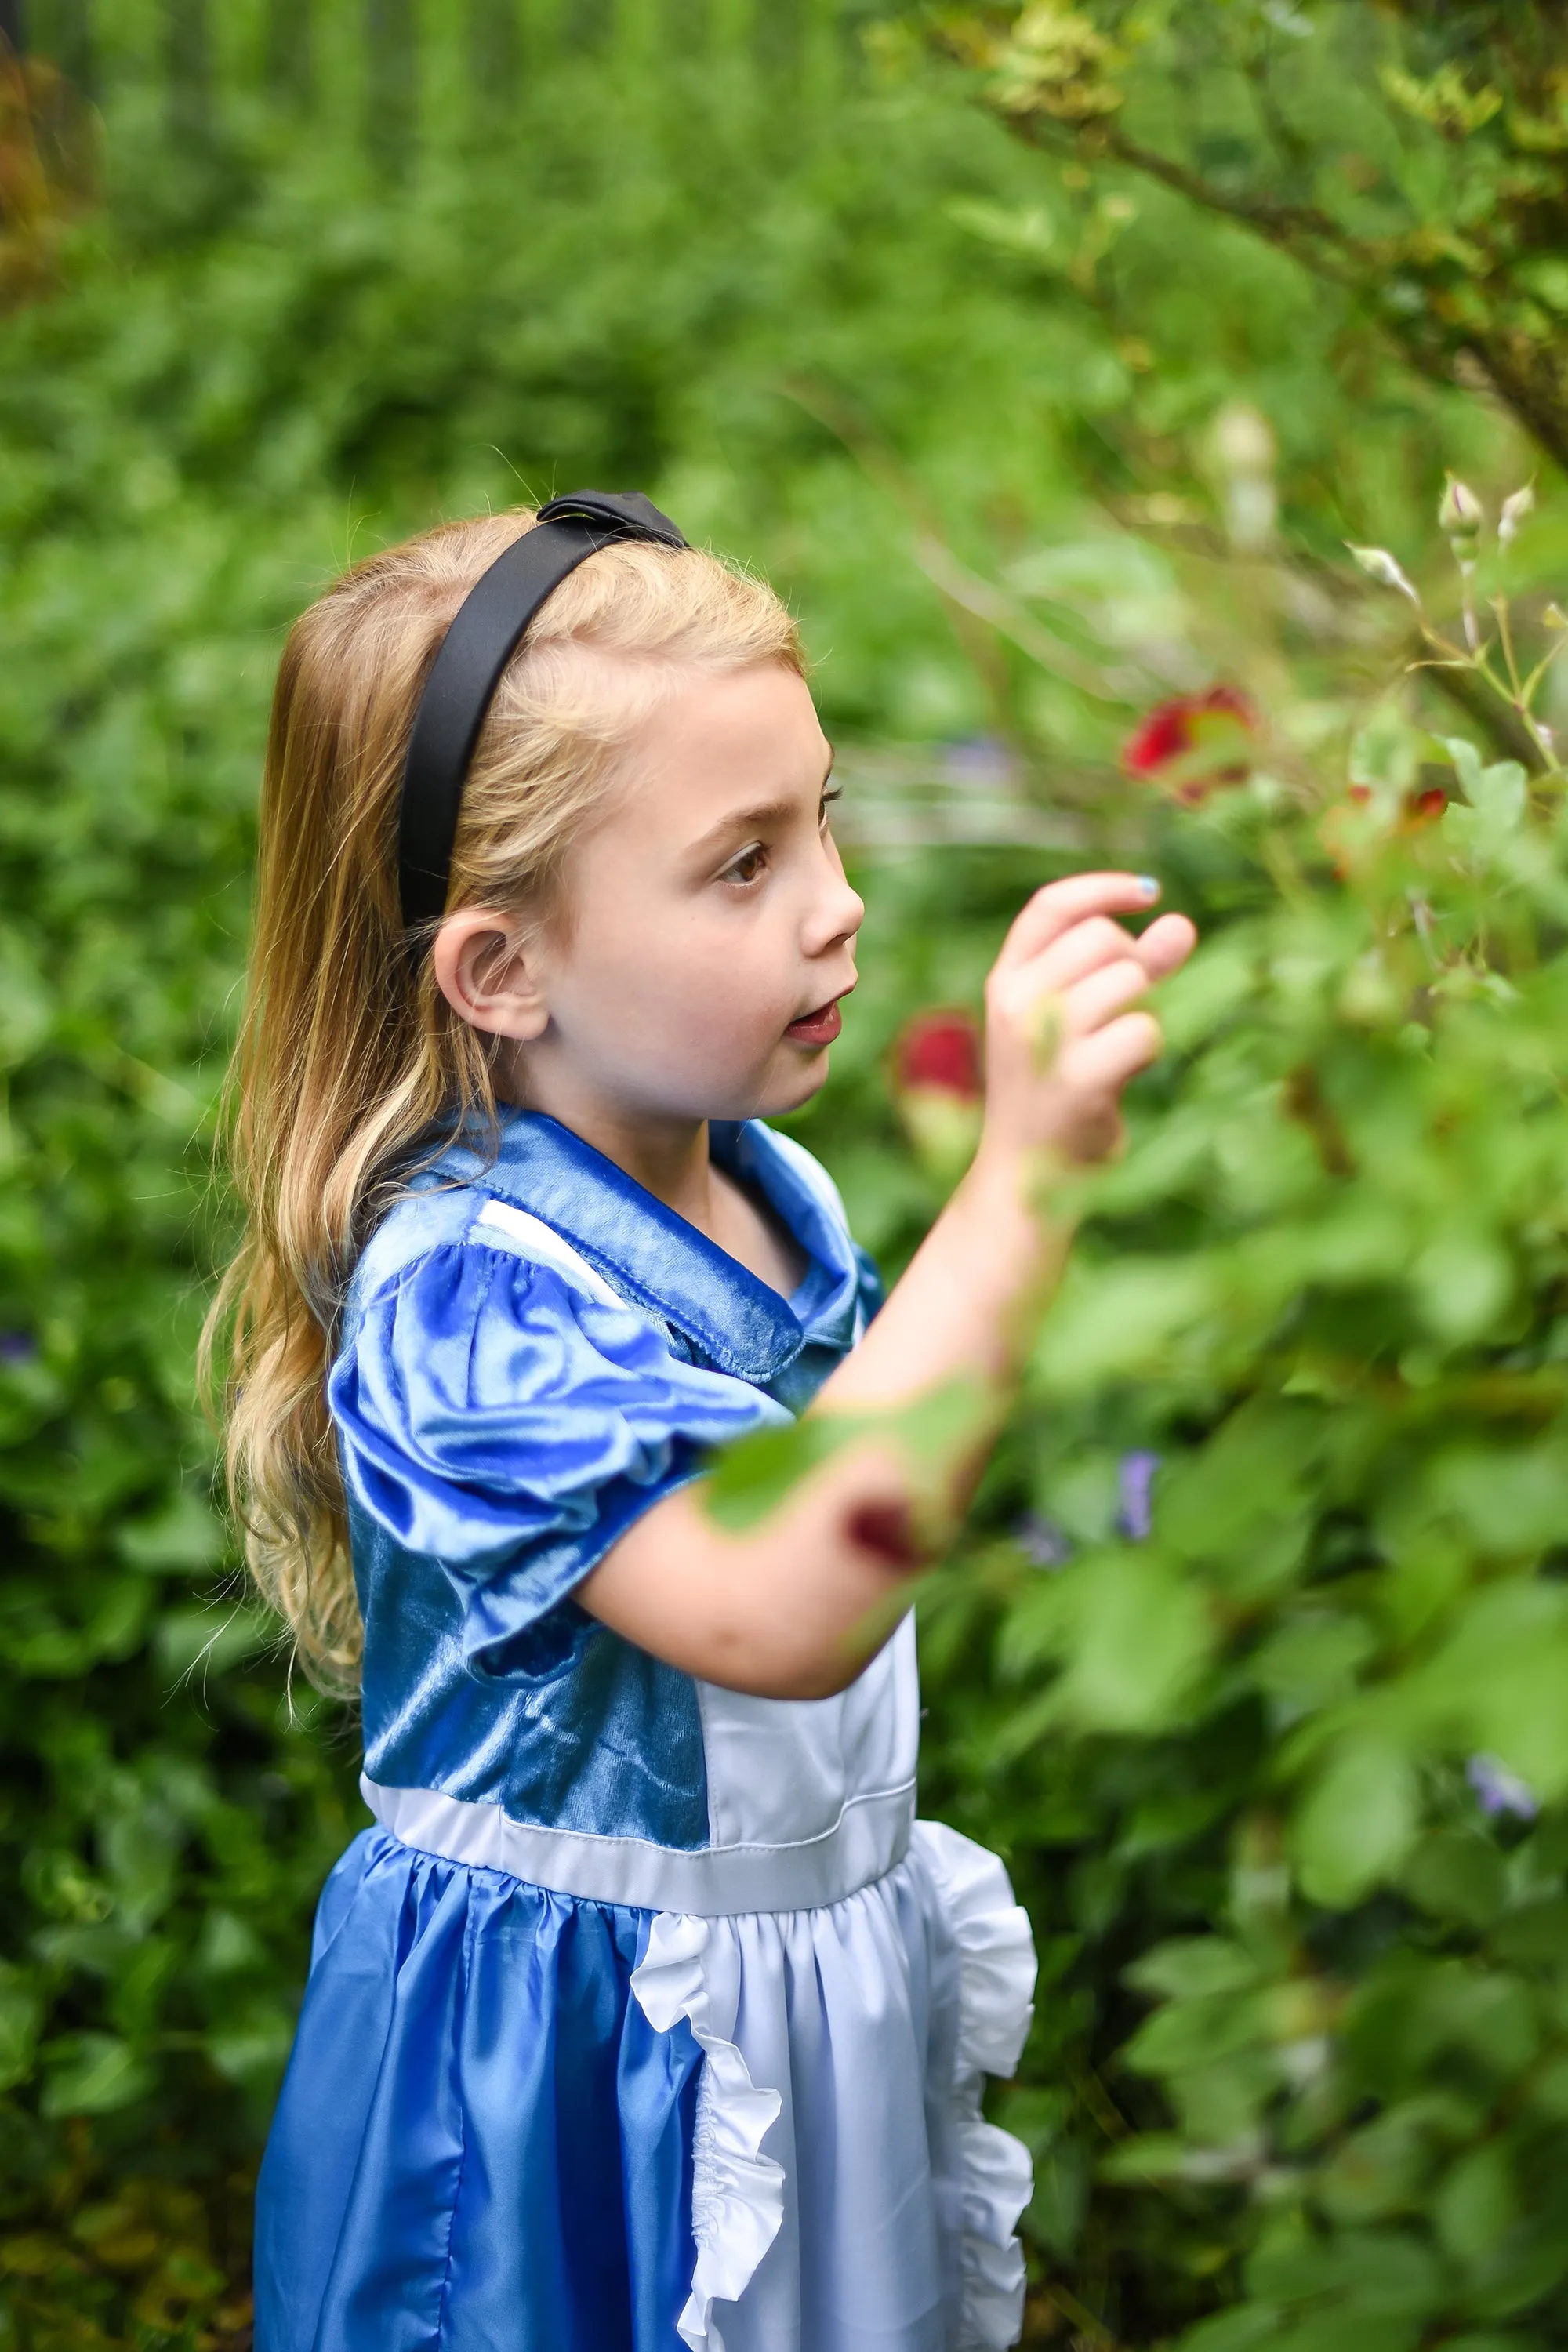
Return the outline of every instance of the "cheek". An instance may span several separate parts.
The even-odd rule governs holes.
[[[646,988],[667,1003],[679,1003],[730,1028],[763,1027],[773,1031],[792,1015],[795,982],[788,953],[783,952],[765,920],[750,919],[742,910],[699,908],[669,922],[646,942],[644,952],[627,961],[627,985]]]
[[[652,921],[635,917],[582,958],[558,1001],[567,1027],[615,1040],[614,1056],[643,1068],[752,1070],[782,1045],[782,1030],[797,1008],[786,961],[771,950],[763,926],[680,911]]]

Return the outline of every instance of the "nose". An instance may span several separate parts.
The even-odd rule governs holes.
[[[813,958],[826,954],[854,938],[865,918],[864,901],[849,884],[835,852],[831,856],[823,877],[823,885],[808,915],[803,943],[807,955]]]

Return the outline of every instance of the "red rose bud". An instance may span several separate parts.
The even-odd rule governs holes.
[[[1447,794],[1441,786],[1407,789],[1401,796],[1392,822],[1384,828],[1397,835],[1406,835],[1440,817],[1447,804]],[[1347,789],[1348,799],[1361,808],[1372,807],[1374,798],[1373,788],[1366,783],[1351,783]]]
[[[1215,787],[1244,784],[1252,771],[1258,719],[1252,705],[1238,688],[1220,684],[1200,693],[1172,698],[1149,713],[1122,749],[1123,771],[1133,780],[1152,784],[1186,806],[1199,805]]]
[[[1381,798],[1365,782],[1348,785],[1346,801],[1331,807],[1324,815],[1320,833],[1338,879],[1350,880],[1358,870],[1370,865],[1391,842],[1411,838],[1441,818],[1447,805],[1447,794],[1441,786],[1410,788],[1392,802]]]
[[[909,1023],[895,1044],[892,1059],[892,1090],[900,1118],[921,1165],[940,1182],[951,1186],[964,1171],[978,1143],[983,1114],[981,1034],[973,1018],[963,1010],[942,1009],[921,1013]]]
[[[904,1028],[895,1047],[898,1087],[933,1087],[971,1102],[979,1099],[983,1092],[980,1031],[973,1018],[963,1010],[935,1010],[917,1015]]]

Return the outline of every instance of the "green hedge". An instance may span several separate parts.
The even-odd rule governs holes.
[[[1005,1851],[1040,1930],[1043,1990],[1023,2081],[998,2105],[1037,2147],[1034,2326],[1144,2347],[1226,2307],[1205,2352],[1294,2329],[1293,2346],[1554,2340],[1563,2032],[1560,1510],[1561,874],[1553,794],[1525,816],[1491,752],[1456,772],[1441,739],[1479,732],[1427,682],[1394,691],[1404,609],[1352,573],[1338,539],[1385,541],[1436,583],[1443,458],[1500,492],[1529,467],[1488,410],[1405,376],[1343,300],[1170,197],[1042,164],[886,42],[781,127],[750,64],[649,51],[630,80],[569,54],[480,136],[437,84],[401,179],[331,116],[293,127],[254,100],[171,154],[161,98],[110,92],[102,203],[63,223],[49,290],[0,321],[0,2345],[242,2343],[247,2189],[297,2000],[314,1889],[360,1815],[353,1725],[303,1690],[236,1580],[190,1391],[193,1332],[228,1227],[211,1139],[244,940],[258,751],[282,628],[349,554],[446,513],[578,480],[641,481],[692,530],[764,563],[801,606],[864,849],[867,975],[826,1097],[800,1130],[841,1177],[859,1230],[895,1271],[941,1198],[900,1133],[884,1056],[912,1008],[971,1001],[1009,909],[1067,856],[1148,857],[1214,936],[1172,1006],[1173,1057],[1139,1094],[1133,1150],[1099,1188],[1078,1265],[961,1553],[926,1602],[927,1806]],[[1268,713],[1254,782],[1185,814],[1116,782],[1116,748],[1140,709],[1222,674]],[[1273,420],[1283,538],[1240,551],[1215,412],[1244,400]],[[987,815],[944,745],[981,734],[1010,761],[1014,798]],[[948,845],[893,854],[884,778],[944,776],[916,831]],[[1534,580],[1568,577],[1550,501],[1515,565],[1533,644]],[[1443,777],[1476,806],[1405,835],[1406,796]],[[1331,866],[1319,826],[1353,768],[1365,799]]]

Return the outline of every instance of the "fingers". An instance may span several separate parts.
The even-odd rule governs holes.
[[[1063,1000],[1065,1014],[1064,1026],[1068,1038],[1086,1035],[1103,1026],[1113,1016],[1143,994],[1151,983],[1143,964],[1134,957],[1125,955],[1120,961],[1101,968],[1065,992]]]
[[[1136,943],[1121,925],[1105,916],[1094,916],[1076,923],[1026,962],[1011,968],[1021,984],[1026,983],[1030,990],[1064,990],[1096,970],[1125,960],[1136,951]]]
[[[1123,1014],[1089,1034],[1073,1040],[1063,1049],[1056,1074],[1064,1084],[1087,1096],[1100,1094],[1114,1097],[1139,1072],[1153,1064],[1163,1051],[1163,1036],[1158,1021],[1149,1012],[1138,1011]]]
[[[1197,941],[1196,929],[1185,916],[1173,913],[1162,916],[1146,929],[1133,944],[1133,950],[1143,965],[1151,982],[1165,978],[1181,967],[1191,954]]]
[[[1152,984],[1150,972],[1133,950],[1135,945],[1113,926],[1107,927],[1122,951],[1114,960],[1088,969],[1080,979],[1067,986],[1051,986],[1045,967],[1054,960],[1049,956],[1038,960],[1021,972],[1011,974],[992,997],[995,1008],[1022,1022],[1031,1034],[1041,1030],[1043,1018],[1049,1026],[1049,1008],[1056,1008],[1055,1034],[1058,1039],[1088,1034],[1142,994]]]
[[[997,960],[996,970],[1011,970],[1037,956],[1074,926],[1094,916],[1148,911],[1158,896],[1158,886],[1148,878],[1117,871],[1075,875],[1047,886],[1036,892],[1012,924]]]
[[[1161,917],[1135,939],[1121,925],[1102,913],[1079,919],[1021,963],[999,957],[995,970],[998,977],[1027,969],[1034,986],[1047,989],[1064,989],[1096,969],[1133,956],[1141,960],[1150,982],[1168,976],[1186,960],[1196,941],[1196,930],[1185,916],[1173,914]]]

